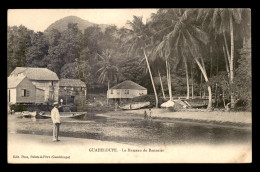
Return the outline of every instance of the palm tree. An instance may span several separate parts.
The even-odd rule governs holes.
[[[98,80],[100,82],[103,84],[106,80],[107,81],[108,87],[108,92],[110,88],[110,82],[111,82],[118,78],[120,74],[119,69],[115,64],[116,64],[113,60],[112,51],[107,49],[101,55],[97,53],[97,57],[101,60],[96,64],[101,68],[98,69],[97,74],[99,75]],[[107,94],[107,96],[107,103],[108,105],[108,100],[109,98]]]
[[[196,10],[192,9],[180,9],[175,12],[179,17],[173,29],[157,47],[155,51],[155,57],[157,56],[162,57],[162,55],[166,55],[162,58],[170,59],[171,58],[176,66],[181,62],[181,60],[187,57],[191,57],[195,61],[202,73],[206,82],[208,82],[208,78],[207,75],[206,70],[200,49],[200,47],[203,43],[205,46],[208,42],[208,34],[195,25],[194,23],[196,15]],[[208,109],[212,109],[212,99],[211,88],[209,84],[208,86],[209,98]]]
[[[189,99],[190,92],[189,91],[189,82],[188,67],[188,63],[187,65],[188,61],[187,63],[187,57],[186,56],[182,54],[183,56],[184,64],[186,73],[185,71],[186,75],[186,79],[187,87],[187,94],[186,99]]]
[[[124,39],[126,40],[124,44],[128,46],[127,54],[133,53],[131,54],[143,54],[144,56],[144,60],[146,61],[147,67],[150,77],[152,84],[156,102],[155,106],[158,108],[158,98],[157,93],[154,82],[151,70],[148,59],[147,49],[151,48],[150,47],[149,45],[151,41],[151,40],[147,33],[147,30],[146,25],[144,25],[142,21],[142,17],[132,16],[134,17],[133,21],[128,21],[127,24],[130,25],[131,29],[127,29],[128,31],[129,32],[125,32]]]
[[[161,90],[162,88],[163,99],[165,100],[166,99],[163,86],[162,80],[159,70],[158,71],[158,75],[160,80]]]
[[[224,42],[224,46],[226,50],[226,54],[224,51],[224,55],[228,57],[227,58],[229,63],[229,70],[227,70],[229,74],[229,79],[231,87],[232,88],[234,77],[234,46],[235,48],[234,41],[234,23],[239,24],[241,24],[243,17],[243,15],[247,15],[249,11],[245,9],[241,9],[237,8],[237,9],[232,8],[226,9],[217,8],[215,9],[200,9],[199,12],[198,19],[202,19],[203,20],[202,24],[205,25],[209,25],[210,29],[214,29],[216,34],[223,34]],[[235,104],[235,99],[233,90],[231,88],[231,108],[234,108]],[[230,53],[228,46],[226,37],[226,33],[230,33]]]

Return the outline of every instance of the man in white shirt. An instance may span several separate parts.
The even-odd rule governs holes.
[[[51,111],[51,116],[53,123],[53,141],[59,141],[61,140],[58,140],[59,132],[60,122],[61,124],[60,120],[60,116],[58,108],[58,102],[54,102],[53,104],[54,108]]]

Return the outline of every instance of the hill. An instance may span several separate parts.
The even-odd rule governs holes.
[[[103,32],[108,25],[102,24],[96,24],[80,18],[75,16],[69,16],[64,18],[63,18],[59,20],[58,20],[50,25],[44,32],[47,32],[53,29],[58,29],[56,30],[63,31],[67,29],[68,22],[69,23],[77,23],[78,25],[79,31],[80,29],[83,33],[86,28],[94,25],[98,25],[101,29]]]

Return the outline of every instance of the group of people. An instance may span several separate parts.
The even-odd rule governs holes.
[[[145,109],[144,113],[144,119],[152,119],[152,112],[150,108],[149,110],[149,117],[148,115]]]

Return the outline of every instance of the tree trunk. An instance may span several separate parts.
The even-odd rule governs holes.
[[[200,84],[200,98],[202,98],[202,73],[201,71]]]
[[[234,70],[233,66],[234,62],[234,37],[233,28],[232,13],[230,13],[230,27],[231,43],[231,49],[230,64],[230,78],[231,94],[231,108],[234,108],[235,103],[235,99],[233,90],[233,86]]]
[[[169,96],[169,97],[172,102],[172,94],[171,83],[170,68],[170,67],[167,60],[166,59],[166,63],[167,77],[168,88]]]
[[[215,91],[215,105],[217,108],[218,104],[218,85],[216,82]],[[216,61],[217,62],[216,75],[218,75],[218,56],[215,58],[217,58]]]
[[[230,64],[230,55],[229,50],[227,44],[226,35],[225,37],[225,32],[223,31],[224,40],[226,51],[229,64]]]
[[[166,99],[165,95],[162,81],[161,76],[159,70],[158,71],[159,77],[162,91],[163,97],[163,99]]]
[[[195,57],[196,58],[194,58],[202,73],[206,82],[207,83],[208,83],[208,79],[206,71],[204,67],[200,64],[199,60]],[[208,89],[209,97],[208,107],[206,108],[211,109],[212,107],[212,96],[211,89],[210,85],[208,85]],[[201,59],[202,61],[203,63],[203,59]]]
[[[109,85],[109,79],[108,81],[108,85],[107,98],[107,105],[109,102],[109,88],[110,90]]]
[[[213,64],[212,51],[212,46],[210,46],[210,77],[212,77],[212,72]]]
[[[187,94],[186,99],[189,99],[190,92],[189,91],[189,81],[188,70],[187,61],[185,56],[183,56],[184,58],[183,57],[185,66],[186,78],[187,90]]]
[[[222,99],[223,97],[224,108],[226,108],[225,101],[225,97],[224,90],[222,90],[223,95]]]
[[[193,74],[193,62],[191,62],[191,80],[192,84],[191,82],[192,86],[192,99],[194,99],[194,87]]]
[[[229,67],[229,63],[227,62],[227,58],[226,53],[224,49],[224,45],[223,47],[224,57],[225,58],[226,70],[228,74],[228,78],[230,78]]]
[[[150,77],[152,84],[154,92],[156,103],[155,107],[158,108],[158,98],[157,93],[153,79],[150,67],[147,56],[146,55],[144,47],[143,49],[144,55],[146,60],[147,66],[150,76]]]
[[[215,104],[216,108],[218,105],[217,101],[218,103],[218,95],[217,97],[218,91],[217,93],[218,89],[218,84],[216,82],[215,91]]]

